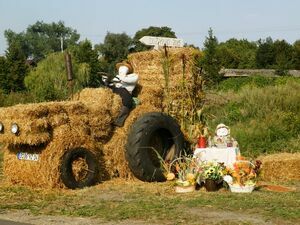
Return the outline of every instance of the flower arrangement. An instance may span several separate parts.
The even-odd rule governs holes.
[[[199,180],[203,181],[207,179],[218,181],[222,180],[224,173],[225,167],[223,163],[211,162],[202,162],[204,163],[200,164],[200,172],[201,170],[200,178]]]
[[[233,169],[227,169],[227,174],[228,175],[224,176],[224,181],[226,181],[231,189],[240,187],[241,189],[240,191],[236,190],[236,192],[250,192],[254,189],[261,164],[261,161],[258,160],[253,163],[253,162],[245,160],[239,160],[241,161],[236,161],[233,166]]]
[[[193,186],[194,188],[199,175],[199,167],[196,161],[193,157],[194,156],[182,156],[172,161],[169,166],[168,172],[166,175],[166,179],[170,181],[175,179],[175,186],[184,187],[188,187]]]

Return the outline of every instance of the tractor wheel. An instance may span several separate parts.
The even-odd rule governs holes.
[[[60,175],[61,179],[65,186],[72,189],[81,188],[88,186],[91,186],[95,184],[97,180],[98,170],[98,166],[96,158],[93,153],[84,148],[76,148],[66,152],[62,158],[62,161],[60,171]]]
[[[162,161],[170,161],[177,157],[183,149],[184,138],[179,126],[173,118],[165,114],[157,112],[152,112],[143,115],[133,124],[128,137],[126,148],[126,158],[129,164],[130,169],[137,178],[143,181],[165,181],[164,171],[162,168]]]

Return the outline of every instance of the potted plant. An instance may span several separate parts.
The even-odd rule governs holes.
[[[252,192],[254,189],[256,185],[257,178],[261,164],[261,161],[258,160],[253,163],[253,162],[246,160],[240,160],[235,162],[232,169],[228,169],[227,174],[224,178],[224,179],[228,184],[231,191],[231,192],[248,193]]]
[[[205,187],[207,191],[217,191],[220,187],[221,182],[222,184],[223,178],[223,172],[225,168],[224,164],[223,163],[211,162],[205,162],[200,165],[201,169],[200,181],[204,182],[204,187]]]

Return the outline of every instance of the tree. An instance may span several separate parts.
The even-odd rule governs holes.
[[[158,27],[150,26],[149,28],[145,28],[140,30],[136,32],[134,37],[133,40],[135,46],[134,49],[135,52],[143,51],[148,50],[152,47],[151,46],[147,46],[141,43],[141,42],[138,40],[144,36],[150,36],[165,37],[176,38],[175,32],[170,28],[165,26],[163,27]]]
[[[73,29],[64,25],[64,22],[60,21],[57,23],[50,23],[48,24],[41,21],[38,21],[34,24],[27,27],[26,32],[16,33],[11,30],[5,30],[5,36],[9,46],[13,43],[17,42],[21,44],[21,48],[26,57],[31,56],[35,57],[39,60],[45,57],[49,53],[61,51],[61,40],[63,40],[63,48],[65,49],[72,45],[75,45],[79,39],[80,35]]]
[[[29,69],[27,65],[25,64],[26,60],[26,57],[22,50],[22,48],[18,42],[11,44],[6,52],[6,57],[7,61],[8,71],[7,75],[3,81],[3,89],[6,93],[13,92],[21,91],[25,90],[24,81],[24,79]]]
[[[25,84],[30,93],[35,97],[36,101],[44,101],[63,100],[67,98],[69,93],[67,84],[67,80],[65,64],[64,57],[63,53],[53,53],[48,55],[45,59],[40,62],[37,67],[28,74],[25,79]],[[88,64],[84,63],[77,63],[76,60],[72,60],[74,77],[75,77],[74,82],[73,91],[75,92],[80,90],[87,85],[89,80],[90,68]]]
[[[288,43],[284,40],[276,40],[273,45],[274,46],[275,62],[275,69],[276,69],[278,74],[281,75],[287,74],[286,73],[286,71],[292,68],[293,64],[293,47]]]
[[[109,64],[109,65],[106,72],[110,73],[114,73],[115,69],[115,64],[127,58],[127,56],[129,52],[129,48],[132,44],[132,39],[125,33],[117,34],[108,32],[106,36],[105,35],[104,43],[102,44],[96,45],[95,48],[98,52],[99,55],[103,57],[102,60],[105,63]]]
[[[233,38],[226,41],[227,42],[220,43],[218,49],[220,61],[221,65],[226,68],[243,69],[249,69],[256,68],[255,58],[257,47],[256,43],[252,42],[249,42],[247,39],[239,40]]]
[[[271,37],[269,37],[265,40],[259,40],[258,43],[258,48],[256,54],[256,62],[257,68],[270,68],[274,67],[275,61],[275,54],[274,43]]]
[[[7,59],[5,57],[1,56],[0,57],[0,86],[2,90],[6,90],[6,92],[9,88],[7,86],[7,77],[9,73],[9,69]]]
[[[297,40],[293,45],[294,52],[293,53],[293,64],[294,69],[300,70],[300,40]]]
[[[75,46],[72,47],[71,50],[74,56],[74,59],[79,63],[86,63],[89,65],[91,74],[89,76],[89,80],[87,85],[91,87],[98,87],[101,83],[100,79],[101,79],[99,75],[97,74],[99,71],[103,71],[106,69],[103,65],[102,67],[100,61],[98,60],[98,56],[97,51],[92,48],[92,45],[90,41],[86,40],[81,42],[80,41],[79,45]]]
[[[200,66],[202,66],[204,70],[204,78],[208,83],[208,85],[213,84],[215,84],[221,81],[222,77],[219,73],[221,67],[219,58],[218,57],[218,42],[217,38],[213,35],[213,30],[210,28],[208,32],[208,35],[205,40],[204,45],[204,51],[203,49],[204,55],[200,62]]]

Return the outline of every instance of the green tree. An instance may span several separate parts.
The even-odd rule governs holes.
[[[165,26],[161,27],[157,27],[151,26],[150,27],[142,29],[136,32],[133,39],[134,45],[135,45],[134,50],[136,52],[143,51],[151,49],[151,46],[147,46],[141,43],[141,42],[138,40],[144,36],[150,36],[165,37],[176,38],[175,32],[170,28]]]
[[[221,65],[226,68],[243,69],[249,69],[256,68],[255,57],[257,49],[257,45],[253,42],[249,42],[247,39],[239,40],[233,38],[226,41],[227,42],[220,43],[218,49],[220,61]]]
[[[89,65],[91,73],[89,77],[89,82],[88,80],[87,86],[94,87],[98,87],[101,83],[100,79],[101,79],[99,75],[97,74],[99,71],[103,71],[106,69],[103,65],[102,67],[100,62],[98,59],[98,55],[96,50],[92,48],[92,45],[90,41],[86,40],[80,42],[79,45],[73,47],[71,50],[74,56],[74,59],[79,63],[86,63]]]
[[[200,65],[204,70],[204,78],[206,81],[208,85],[217,84],[220,80],[221,82],[222,77],[219,73],[221,67],[220,62],[218,55],[219,55],[218,50],[218,42],[217,38],[213,34],[213,30],[210,28],[208,32],[208,35],[205,40],[204,45],[204,50],[203,48],[204,55],[205,56],[201,58]]]
[[[299,70],[300,70],[300,40],[297,40],[293,45],[293,50],[294,48],[293,55],[293,68]]]
[[[258,48],[256,54],[256,62],[257,68],[273,68],[275,63],[275,54],[274,43],[271,37],[269,37],[265,40],[259,40],[258,43]]]
[[[274,43],[275,64],[275,67],[274,67],[279,75],[284,75],[288,69],[292,69],[293,65],[293,49],[292,45],[291,45],[284,40],[276,40]]]
[[[24,81],[24,79],[29,69],[25,62],[26,62],[26,57],[22,50],[22,48],[18,42],[11,44],[6,52],[6,57],[7,61],[8,71],[7,75],[3,81],[4,83],[2,89],[7,93],[12,92],[16,92],[25,90]]]
[[[72,45],[76,44],[80,37],[76,30],[73,29],[64,25],[64,22],[60,21],[57,23],[45,23],[41,21],[38,21],[34,24],[27,27],[26,32],[16,33],[11,30],[5,30],[5,36],[9,46],[16,42],[20,43],[24,54],[28,57],[29,56],[33,56],[38,59],[44,58],[49,53],[61,51],[61,38],[63,41],[63,48],[65,49]]]
[[[7,79],[9,72],[8,62],[7,61],[5,57],[4,56],[0,56],[0,86],[2,90],[8,90],[9,88],[7,86]],[[1,91],[0,94],[1,96]]]
[[[53,53],[48,55],[45,59],[40,62],[37,67],[28,74],[25,79],[25,84],[27,88],[34,97],[36,101],[42,101],[63,100],[67,98],[69,93],[68,89],[66,71],[64,57],[63,53]],[[74,77],[75,77],[74,82],[73,91],[75,92],[81,90],[87,84],[89,80],[90,68],[88,64],[84,63],[77,63],[76,60],[72,60]]]
[[[125,33],[117,34],[108,32],[106,36],[105,35],[104,43],[95,46],[95,48],[98,52],[98,53],[102,58],[102,60],[103,64],[107,64],[109,65],[106,72],[110,73],[114,73],[115,71],[115,64],[127,58],[127,56],[129,52],[129,48],[132,44],[132,39]]]

